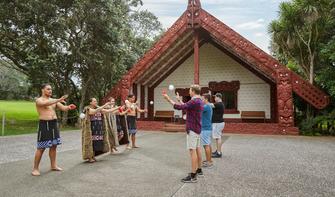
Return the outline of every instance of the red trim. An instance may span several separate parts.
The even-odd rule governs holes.
[[[199,86],[199,33],[198,31],[194,31],[194,84],[198,84]]]
[[[137,95],[138,97],[137,92],[137,84],[134,83],[132,87],[132,91],[134,96],[137,98],[138,98]]]
[[[143,109],[145,108],[145,86],[141,85],[140,90],[140,99],[141,97],[140,102],[140,108]],[[144,119],[145,118],[144,113],[141,113],[140,116],[141,119]]]
[[[148,118],[149,120],[153,120],[154,118],[154,103],[156,102],[153,102],[152,106],[150,103],[152,101],[154,101],[154,92],[154,88],[148,88]]]

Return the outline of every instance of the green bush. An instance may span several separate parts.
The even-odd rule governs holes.
[[[300,134],[305,135],[313,136],[328,135],[335,135],[335,110],[332,111],[332,112],[319,115],[313,118],[308,118],[304,120],[300,123],[300,129],[302,133]]]

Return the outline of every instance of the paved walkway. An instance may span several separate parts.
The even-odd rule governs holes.
[[[64,172],[50,172],[47,153],[44,157],[41,166],[42,177],[34,177],[30,175],[36,135],[30,135],[0,138],[0,186],[1,196],[100,196],[174,196],[178,197],[187,196],[197,196],[201,197],[212,196],[335,196],[335,138],[322,138],[242,135],[225,135],[224,158],[215,160],[215,168],[204,170],[205,177],[200,179],[197,184],[184,184],[179,181],[189,170],[189,164],[187,152],[185,148],[185,134],[179,133],[142,132],[138,139],[141,149],[131,150],[115,155],[106,155],[99,157],[99,162],[93,164],[83,163],[81,159],[80,132],[66,132],[62,134],[64,142],[58,155],[59,164],[64,168]],[[122,152],[125,147],[120,147]]]

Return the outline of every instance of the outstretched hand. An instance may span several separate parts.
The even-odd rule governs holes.
[[[169,100],[169,96],[167,94],[166,90],[162,90],[162,96],[167,100]]]
[[[69,107],[69,110],[74,110],[78,107],[75,106],[77,105],[71,104],[67,107]]]
[[[65,95],[58,99],[59,101],[60,102],[65,102],[65,99],[69,98],[68,97],[68,95]]]

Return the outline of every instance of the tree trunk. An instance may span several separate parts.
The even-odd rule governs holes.
[[[309,72],[309,83],[313,85],[314,83],[314,54],[310,51],[309,50],[310,55],[310,59]],[[310,119],[314,117],[314,110],[311,104],[307,103],[307,108],[306,115],[307,119]]]

